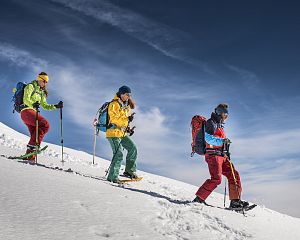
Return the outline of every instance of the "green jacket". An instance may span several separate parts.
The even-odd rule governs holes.
[[[25,87],[24,92],[23,102],[26,106],[27,107],[21,110],[31,109],[35,110],[32,105],[36,102],[39,102],[43,109],[48,110],[54,110],[57,108],[52,104],[48,104],[46,100],[46,96],[44,92],[40,87],[37,82],[38,81],[33,81],[33,82],[29,84]]]

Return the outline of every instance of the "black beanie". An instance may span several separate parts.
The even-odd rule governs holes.
[[[123,86],[119,88],[118,92],[120,95],[123,94],[127,93],[131,93],[131,89],[127,86]]]

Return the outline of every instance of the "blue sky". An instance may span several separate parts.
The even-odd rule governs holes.
[[[300,193],[294,190],[300,187],[299,142],[300,129],[298,125],[300,118],[299,110],[300,97],[299,66],[300,18],[298,12],[299,7],[296,2],[274,1],[172,1],[115,0],[111,1],[95,0],[57,0],[39,1],[3,0],[0,11],[0,78],[1,122],[23,133],[28,133],[18,114],[12,114],[11,90],[18,81],[32,81],[41,70],[50,74],[48,103],[65,102],[64,115],[64,137],[66,146],[92,152],[93,131],[91,123],[98,108],[103,102],[112,99],[117,89],[124,84],[130,86],[137,104],[135,124],[137,128],[134,138],[139,150],[139,169],[200,185],[208,176],[208,170],[201,156],[190,158],[190,120],[195,113],[208,116],[218,103],[225,102],[230,105],[230,117],[226,127],[227,136],[232,140],[232,159],[241,174],[244,187],[243,198],[300,217],[300,209],[295,210]],[[59,112],[42,112],[50,121],[51,129],[45,140],[54,143],[60,144]],[[110,159],[111,151],[105,138],[102,134],[98,139],[97,155]],[[224,184],[217,191],[222,192]]]

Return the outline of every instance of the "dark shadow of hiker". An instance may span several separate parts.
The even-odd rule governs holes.
[[[187,200],[176,200],[171,198],[167,196],[165,196],[155,192],[143,190],[137,189],[132,188],[124,186],[115,186],[118,187],[135,192],[137,192],[148,195],[152,197],[163,199],[164,199],[170,202],[170,203],[183,205],[192,203],[191,201]]]

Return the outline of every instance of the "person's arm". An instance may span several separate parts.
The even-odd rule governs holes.
[[[56,105],[50,104],[48,104],[46,100],[46,97],[44,93],[42,93],[40,105],[41,105],[43,109],[48,110],[53,110],[58,109],[54,106]]]
[[[224,138],[214,137],[216,136],[211,135],[206,132],[205,133],[205,140],[208,144],[216,146],[222,146],[224,142]]]
[[[224,142],[224,138],[215,137],[214,135],[217,129],[217,127],[216,125],[211,122],[213,121],[207,121],[205,127],[205,140],[208,144],[216,146],[222,146],[222,145]]]

